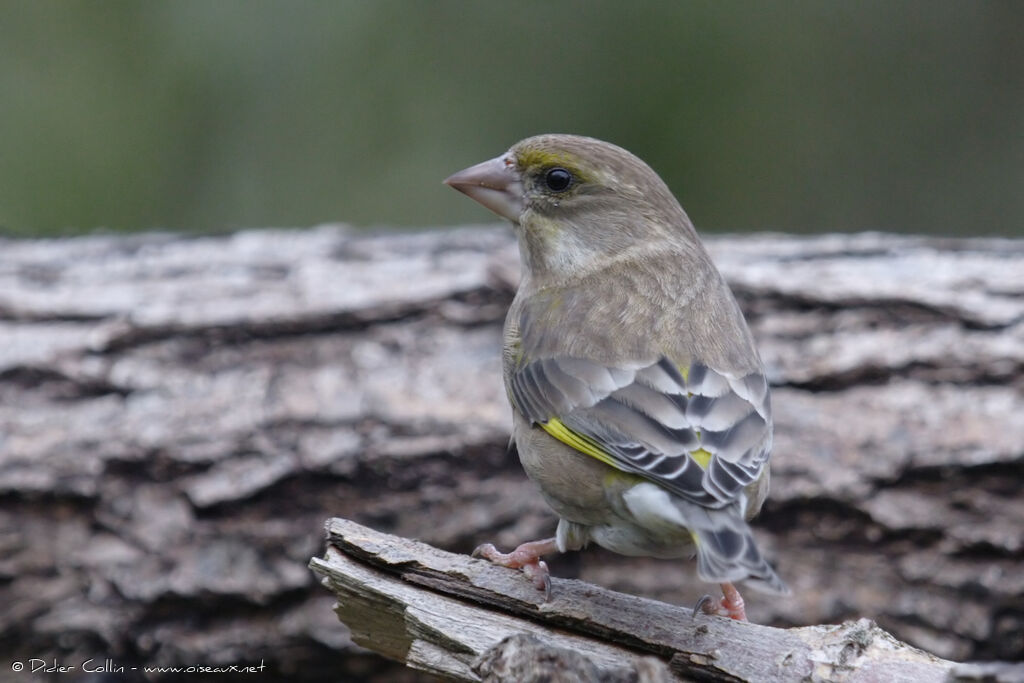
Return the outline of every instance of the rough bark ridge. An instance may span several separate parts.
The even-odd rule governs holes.
[[[305,563],[321,549],[323,519],[337,515],[460,553],[487,539],[504,547],[552,533],[554,521],[506,448],[509,417],[499,377],[499,326],[517,278],[517,254],[508,231],[499,228],[369,237],[327,227],[303,231],[251,231],[223,237],[143,236],[0,242],[0,662],[5,659],[113,657],[150,664],[241,664],[264,658],[276,671],[302,678],[389,680],[401,675],[353,645],[330,610],[332,599],[314,580]],[[782,627],[871,618],[897,637],[947,659],[1024,659],[1024,419],[1024,241],[942,240],[866,234],[801,238],[768,235],[707,242],[746,311],[774,385],[776,432],[772,496],[754,526],[762,544],[797,595],[786,602],[747,595],[751,620]],[[553,573],[685,606],[705,591],[688,564],[622,558],[593,549],[552,561]]]

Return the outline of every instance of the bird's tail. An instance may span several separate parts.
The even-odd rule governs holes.
[[[780,594],[789,594],[790,590],[764,558],[756,544],[750,528],[742,517],[743,500],[726,508],[712,509],[697,505],[688,505],[684,513],[689,528],[696,542],[698,575],[705,581],[716,583],[743,581],[757,590]]]

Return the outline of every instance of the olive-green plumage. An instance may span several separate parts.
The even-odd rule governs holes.
[[[625,149],[587,137],[544,134],[515,144],[505,155],[452,176],[447,182],[512,221],[520,246],[524,274],[505,323],[503,365],[505,383],[514,414],[514,439],[524,468],[560,519],[556,538],[559,551],[580,548],[590,541],[621,554],[675,558],[697,554],[701,578],[722,583],[743,580],[780,593],[787,589],[759,552],[745,520],[757,513],[767,493],[771,430],[770,400],[762,366],[741,311],[682,208],[655,172]]]

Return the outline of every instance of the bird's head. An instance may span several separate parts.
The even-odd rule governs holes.
[[[662,241],[697,241],[688,218],[663,181],[648,165],[623,148],[592,138],[572,135],[550,134],[523,139],[502,155],[458,172],[444,182],[514,223],[526,266],[535,272],[542,269],[556,276],[570,275],[600,265],[602,261],[638,248],[648,248]]]

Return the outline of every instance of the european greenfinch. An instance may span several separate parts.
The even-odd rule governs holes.
[[[445,182],[513,223],[522,261],[521,282],[504,324],[503,377],[513,412],[513,437],[523,467],[559,518],[555,537],[523,544],[506,555],[487,543],[475,553],[504,566],[520,568],[550,595],[550,575],[541,555],[580,549],[591,542],[622,555],[676,558],[696,556],[699,577],[722,585],[722,599],[701,598],[698,608],[745,620],[743,600],[733,583],[743,581],[775,593],[789,592],[757,547],[747,521],[759,511],[768,492],[772,426],[769,389],[754,342],[737,302],[703,246],[689,218],[661,178],[648,165],[624,149],[596,139],[569,135],[541,135],[518,142],[505,154],[452,175]]]

